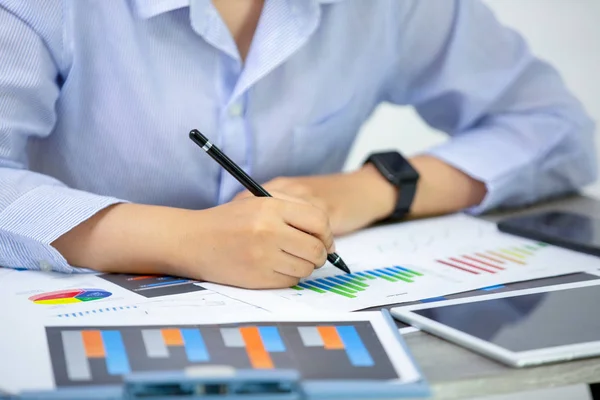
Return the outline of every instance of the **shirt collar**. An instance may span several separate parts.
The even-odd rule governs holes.
[[[144,19],[148,19],[180,8],[189,7],[192,0],[132,0],[134,9],[138,17]],[[318,4],[327,4],[340,2],[346,0],[312,0]],[[306,0],[299,0],[305,3]],[[206,3],[211,1],[207,0]],[[280,1],[282,0],[275,0]]]

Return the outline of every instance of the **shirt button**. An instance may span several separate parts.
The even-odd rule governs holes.
[[[48,262],[44,260],[43,260],[39,262],[39,266],[41,271],[49,272],[52,271],[52,265]]]
[[[243,112],[243,108],[241,104],[240,103],[236,103],[229,107],[229,116],[232,117],[239,117],[241,116]]]

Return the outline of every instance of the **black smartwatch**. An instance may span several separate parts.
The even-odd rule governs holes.
[[[419,174],[405,158],[398,152],[393,151],[391,152],[376,153],[369,156],[365,163],[372,163],[381,174],[392,184],[399,189],[398,199],[394,211],[387,219],[394,220],[402,219],[410,210],[416,192]]]

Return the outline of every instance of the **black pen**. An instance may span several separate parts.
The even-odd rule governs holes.
[[[193,141],[226,170],[247,189],[254,195],[258,197],[272,197],[268,192],[248,175],[234,162],[222,152],[219,148],[214,145],[201,133],[195,129],[189,132],[189,138]],[[337,268],[349,274],[351,272],[340,256],[336,253],[332,253],[327,255],[327,260]]]

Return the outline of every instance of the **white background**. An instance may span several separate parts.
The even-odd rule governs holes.
[[[502,22],[523,34],[535,54],[553,64],[559,71],[568,86],[582,102],[588,112],[598,125],[596,132],[596,148],[600,160],[600,0],[484,0],[492,8]],[[411,109],[384,104],[380,106],[363,127],[347,162],[347,168],[354,168],[362,162],[367,154],[375,150],[395,148],[406,154],[412,154],[445,140],[446,136],[427,127]],[[600,181],[585,189],[600,198]]]

